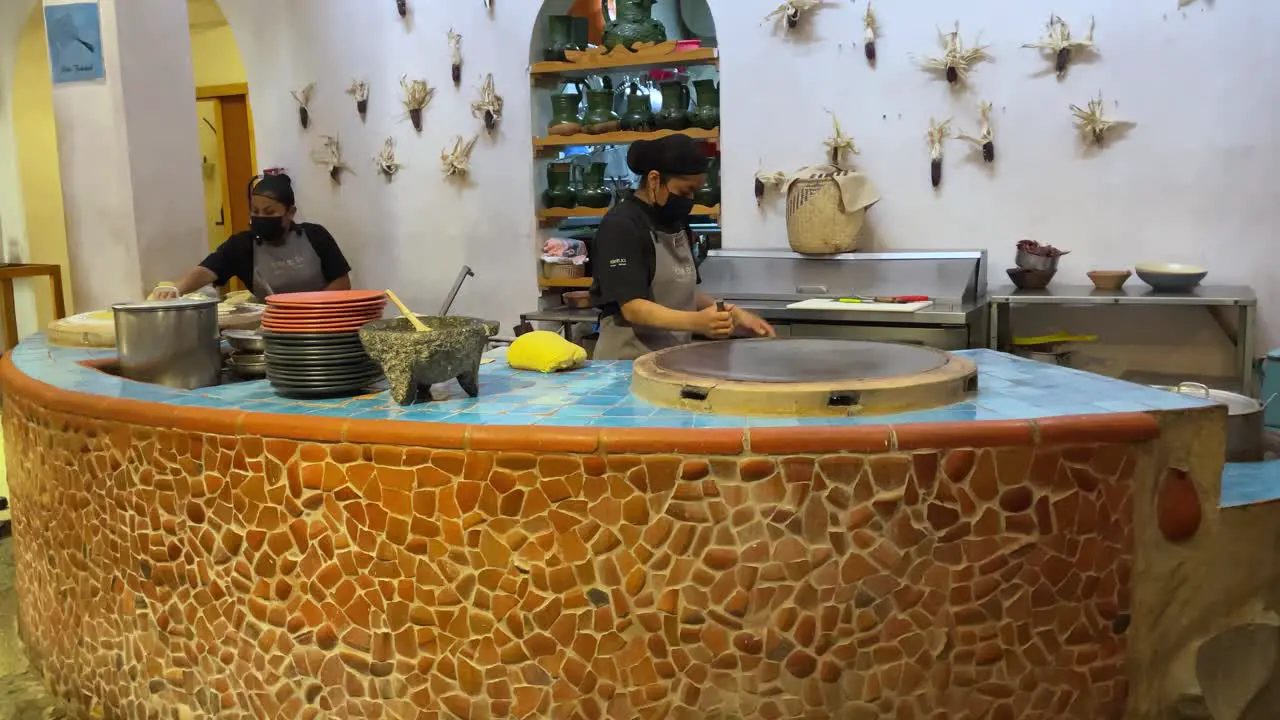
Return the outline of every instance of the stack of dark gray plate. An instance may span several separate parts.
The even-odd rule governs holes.
[[[383,376],[381,369],[366,353],[357,333],[281,333],[264,330],[262,334],[266,345],[266,372],[269,382],[279,394],[292,397],[328,397],[357,394],[381,380]]]

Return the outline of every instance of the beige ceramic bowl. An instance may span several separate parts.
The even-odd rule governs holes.
[[[1119,290],[1132,275],[1130,270],[1095,270],[1087,273],[1087,275],[1093,283],[1096,289],[1101,290]]]

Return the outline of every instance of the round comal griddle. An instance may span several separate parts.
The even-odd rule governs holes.
[[[949,355],[942,351],[916,346],[837,339],[774,339],[697,343],[674,348],[657,355],[654,362],[658,368],[672,372],[723,380],[774,383],[803,383],[877,379],[922,373],[934,370],[948,363]]]
[[[977,388],[977,369],[972,362],[941,350],[917,346],[841,339],[780,338],[695,343],[651,353],[636,360],[631,388],[637,396],[660,405],[720,414],[789,416],[881,414],[941,406],[961,401]]]

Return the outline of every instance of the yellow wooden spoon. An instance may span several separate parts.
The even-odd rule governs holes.
[[[416,331],[421,332],[427,332],[432,329],[428,327],[417,317],[417,315],[409,310],[396,295],[394,292],[389,289],[385,291],[387,296],[397,307],[405,318],[407,318]]]

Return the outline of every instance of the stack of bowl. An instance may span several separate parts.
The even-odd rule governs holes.
[[[386,302],[385,293],[375,291],[326,291],[322,292],[282,294],[268,297],[262,325],[265,350],[267,378],[277,393],[292,397],[325,397],[356,394],[383,378],[381,370],[364,351],[358,333],[360,326],[381,318]]]
[[[265,344],[261,333],[255,330],[246,330],[232,329],[223,331],[223,336],[231,346],[233,351],[228,360],[228,367],[236,376],[246,379],[254,379],[263,377],[266,371],[265,350]]]
[[[1007,273],[1014,285],[1018,288],[1024,290],[1040,290],[1046,288],[1056,273],[1060,255],[1039,255],[1020,248],[1016,251],[1015,262],[1016,267],[1007,269]]]

